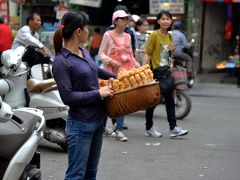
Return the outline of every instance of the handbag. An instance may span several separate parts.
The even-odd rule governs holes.
[[[168,68],[167,66],[164,66],[156,68],[153,70],[154,75],[154,79],[157,79],[159,81],[161,94],[166,94],[168,92],[173,92],[175,87],[175,85],[173,77],[171,76],[171,72]]]

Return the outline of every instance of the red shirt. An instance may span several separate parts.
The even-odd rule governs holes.
[[[6,24],[2,23],[0,25],[0,52],[2,52],[6,50],[11,49],[12,43],[12,32],[11,28]]]
[[[92,46],[91,44],[92,48],[97,49],[99,49],[102,39],[102,35],[98,34],[95,34],[93,37],[92,42]]]

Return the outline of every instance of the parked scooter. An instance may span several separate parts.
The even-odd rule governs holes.
[[[25,62],[22,62],[22,57],[26,50],[24,47],[20,47],[14,50],[13,49],[2,52],[2,63],[3,65],[0,70],[1,74],[6,78],[12,81],[15,87],[11,92],[5,95],[4,101],[9,104],[14,108],[25,107],[30,107],[40,109],[44,111],[44,115],[46,119],[46,125],[47,127],[45,131],[44,136],[47,140],[51,142],[56,143],[62,147],[66,152],[67,148],[65,129],[66,123],[65,117],[66,119],[68,111],[68,106],[64,105],[60,97],[55,81],[52,79],[44,80],[28,79],[30,69]]]
[[[14,109],[9,105],[2,100],[1,96],[4,96],[11,88],[12,86],[9,80],[0,79],[0,145],[0,179],[5,180],[41,180],[40,161],[40,153],[36,151],[39,143],[43,138],[43,133],[45,126],[45,119],[43,115],[43,111],[33,108],[22,108]]]

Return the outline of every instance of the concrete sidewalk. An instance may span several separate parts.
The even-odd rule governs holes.
[[[232,97],[236,97],[240,98],[240,89],[237,85],[237,78],[235,77],[230,77],[225,74],[227,73],[209,73],[207,74],[201,74],[197,75],[196,82],[193,88],[188,90],[189,94],[192,96],[209,96],[209,97],[213,96],[218,97],[216,96]]]
[[[196,80],[196,82],[201,83],[208,83],[225,84],[237,84],[237,77],[227,75],[226,73],[206,73],[204,74],[198,74]]]

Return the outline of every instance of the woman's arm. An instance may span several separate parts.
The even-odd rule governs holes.
[[[98,54],[100,59],[104,65],[110,65],[114,68],[119,68],[119,63],[115,60],[114,60],[108,56],[107,52],[109,51],[110,45],[111,40],[112,40],[108,31],[105,33],[104,33],[102,41],[99,49],[99,53]]]
[[[109,65],[108,64],[110,63],[111,59],[107,54],[108,48],[109,48],[109,44],[110,40],[111,40],[109,35],[107,31],[106,33],[104,33],[101,43],[101,44],[99,48],[99,54],[98,52],[99,57],[103,64]]]
[[[142,62],[142,66],[143,65],[147,64],[150,58],[150,57],[145,51],[144,57]]]
[[[109,72],[104,69],[103,69],[99,67],[98,68],[98,75],[100,79],[108,80],[110,78],[117,78],[117,75]]]
[[[150,58],[152,53],[153,53],[153,50],[155,45],[155,41],[156,37],[154,32],[151,34],[150,35],[146,43],[144,56],[143,59],[142,65],[143,65],[147,64]]]
[[[93,104],[101,100],[101,96],[98,88],[88,91],[82,91],[74,90],[70,71],[70,67],[59,58],[55,58],[53,62],[53,76],[57,84],[58,89],[62,100],[66,105],[73,106],[85,106],[91,104]]]

